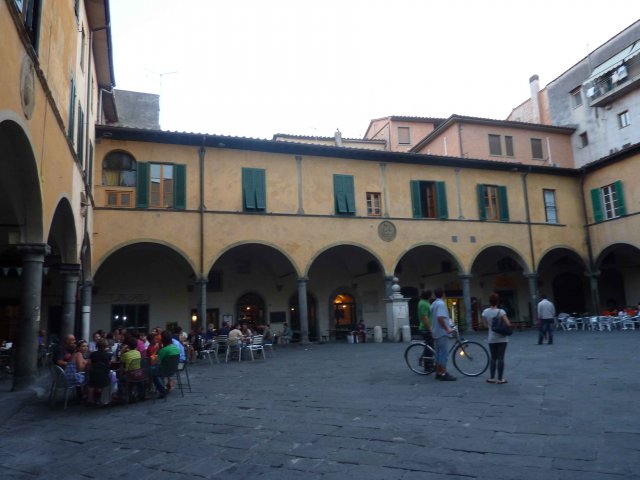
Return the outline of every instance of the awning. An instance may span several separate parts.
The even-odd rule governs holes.
[[[589,84],[610,71],[615,69],[631,58],[640,53],[640,41],[636,41],[631,45],[598,66],[594,69],[591,75],[583,84],[585,85]]]

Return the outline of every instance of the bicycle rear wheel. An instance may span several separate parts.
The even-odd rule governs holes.
[[[484,373],[488,369],[490,358],[487,349],[480,343],[472,341],[463,341],[454,348],[452,356],[453,364],[460,373],[466,376],[478,376]]]
[[[435,354],[432,348],[421,342],[417,342],[409,345],[405,351],[404,357],[409,368],[414,372],[421,375],[430,375],[435,369],[434,358]],[[426,349],[430,356],[425,356],[425,349]]]

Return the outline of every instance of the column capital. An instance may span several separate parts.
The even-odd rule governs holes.
[[[25,256],[28,255],[42,255],[43,257],[51,253],[51,249],[49,245],[42,243],[31,243],[27,244],[21,244],[17,245],[18,252]]]
[[[80,272],[80,264],[77,264],[63,263],[58,265],[58,269],[61,275],[66,276],[79,276]]]
[[[459,279],[464,280],[470,280],[473,276],[470,274],[459,274],[458,277]]]
[[[301,277],[297,278],[297,283],[300,284],[306,284],[309,280],[309,278],[307,277]]]
[[[535,279],[537,279],[538,275],[537,272],[533,272],[531,273],[527,273],[523,274],[524,277],[530,280]]]
[[[594,271],[585,272],[584,275],[591,278],[596,278],[600,276],[601,274],[602,273],[598,270]]]
[[[82,288],[91,288],[95,285],[94,284],[93,280],[86,280],[81,283]]]

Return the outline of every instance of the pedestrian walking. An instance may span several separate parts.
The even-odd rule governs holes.
[[[493,320],[497,318],[505,322],[508,326],[512,326],[506,314],[505,310],[499,308],[499,297],[497,293],[492,293],[489,298],[490,307],[486,308],[482,313],[482,318],[483,322],[488,328],[488,341],[491,355],[490,364],[490,376],[486,381],[490,383],[504,384],[508,382],[504,377],[504,361],[506,350],[508,343],[508,337],[500,334],[492,330],[491,327]],[[496,380],[496,369],[498,376]]]
[[[556,312],[553,303],[547,299],[547,295],[541,295],[541,300],[538,304],[537,309],[539,328],[538,345],[542,345],[546,333],[549,345],[553,344],[553,330],[552,328],[555,320]]]

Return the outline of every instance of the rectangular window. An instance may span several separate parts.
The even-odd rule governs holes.
[[[507,191],[506,187],[502,186],[477,184],[477,192],[479,212],[479,220],[509,221],[509,215]]]
[[[514,156],[513,141],[513,137],[511,136],[505,136],[505,148],[506,156],[512,157]]]
[[[629,113],[628,111],[624,111],[618,115],[619,128],[624,128],[630,125],[630,118]]]
[[[106,202],[108,207],[132,207],[133,191],[127,191],[109,190],[105,192],[107,201]]]
[[[446,187],[444,182],[425,181],[411,181],[410,185],[411,189],[413,218],[421,218],[448,219],[448,210],[446,192]]]
[[[353,176],[349,175],[344,175],[334,174],[333,178],[334,180],[334,193],[335,213],[338,215],[355,215],[356,211],[355,205],[354,182]]]
[[[572,108],[576,108],[582,105],[583,103],[581,93],[581,87],[578,87],[571,92],[571,96]]]
[[[532,158],[535,159],[544,159],[543,152],[542,139],[532,138],[531,138],[531,146]]]
[[[150,164],[150,187],[149,206],[153,208],[168,208],[173,207],[174,191],[174,174],[173,165],[169,164]]]
[[[398,143],[401,144],[409,144],[411,143],[410,132],[410,127],[398,127]]]
[[[242,168],[242,182],[243,210],[246,212],[266,212],[266,177],[264,169],[246,168]]]
[[[626,215],[626,210],[624,200],[623,190],[621,181],[617,181],[612,184],[600,188],[596,188],[591,190],[592,205],[594,214],[594,221],[598,222],[619,217]]]
[[[134,333],[138,331],[148,331],[149,327],[149,304],[125,304],[115,305],[111,305],[111,331],[117,328],[123,328],[130,332]]]
[[[367,206],[367,216],[382,216],[381,196],[381,192],[366,192]]]
[[[500,135],[488,134],[489,144],[489,151],[490,155],[502,156],[501,137]]]
[[[579,137],[580,139],[580,147],[583,148],[589,145],[589,141],[587,132],[582,132]]]
[[[548,223],[557,224],[558,222],[556,201],[555,190],[545,189],[543,191],[543,196],[545,209],[546,221]]]

